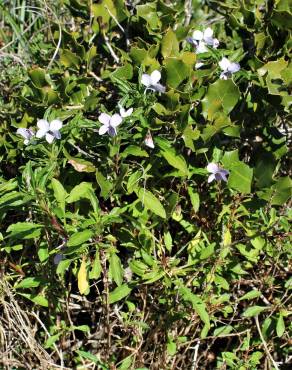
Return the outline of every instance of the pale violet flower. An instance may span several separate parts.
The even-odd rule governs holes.
[[[133,108],[128,108],[130,109],[126,110],[121,106],[120,107],[120,116],[123,118],[129,117],[133,112]]]
[[[46,141],[51,144],[54,140],[55,139],[61,139],[61,135],[59,130],[61,129],[63,125],[61,121],[57,119],[54,120],[49,123],[47,120],[43,119],[39,120],[38,119],[37,125],[39,129],[36,134],[36,138],[41,138],[45,137]]]
[[[219,46],[219,42],[217,38],[213,38],[213,31],[212,29],[208,27],[207,29],[203,31],[203,32],[199,30],[195,30],[192,35],[192,37],[190,37],[186,40],[193,44],[196,48],[196,52],[197,54],[201,53],[208,52],[208,46],[213,48],[217,48]]]
[[[150,132],[148,132],[146,136],[144,141],[146,146],[152,149],[154,149],[155,146],[153,140],[152,136]]]
[[[209,163],[207,166],[207,171],[212,174],[208,176],[208,183],[210,183],[214,180],[219,181],[223,180],[223,181],[227,182],[227,177],[225,176],[229,175],[229,171],[226,170],[222,168],[215,163]]]
[[[121,115],[117,114],[115,114],[112,116],[109,115],[105,113],[101,113],[99,117],[98,118],[99,122],[103,124],[102,125],[99,130],[99,135],[103,135],[103,134],[107,133],[111,136],[116,136],[117,134],[117,132],[116,127],[121,124],[122,120],[122,119]]]
[[[18,128],[17,130],[17,134],[21,135],[24,139],[24,144],[27,145],[28,145],[30,141],[35,135],[35,133],[31,130],[33,129],[22,128]]]
[[[146,74],[143,74],[141,79],[141,83],[145,86],[146,86],[145,93],[148,89],[149,90],[160,92],[165,92],[165,87],[159,83],[157,82],[159,82],[161,78],[161,74],[158,70],[154,70],[150,75]]]
[[[223,72],[221,72],[220,77],[221,79],[226,80],[232,77],[232,74],[237,72],[240,70],[240,66],[238,63],[230,62],[227,58],[223,57],[219,63],[219,65]]]
[[[55,265],[58,265],[63,259],[64,261],[65,256],[61,253],[57,253],[54,257],[53,261]]]

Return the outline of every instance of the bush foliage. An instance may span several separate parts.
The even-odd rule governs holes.
[[[290,0],[208,1],[191,0],[181,1],[64,0],[0,1],[0,133],[1,301],[1,366],[11,369],[95,368],[102,369],[235,369],[289,369],[289,304],[291,300],[291,278],[289,274],[290,243],[289,233],[291,185],[288,151],[291,138],[291,90],[292,86],[291,41],[292,8]],[[199,53],[195,30],[203,31],[213,29],[213,35],[204,34],[200,45],[206,49]],[[240,65],[235,72],[222,68],[222,57]],[[122,107],[128,114],[117,127],[108,125],[117,122]],[[219,166],[210,179],[210,162]],[[161,71],[161,79],[151,77],[146,77],[154,71]],[[44,131],[46,123],[41,118],[52,124]],[[101,135],[102,124],[107,132]]]

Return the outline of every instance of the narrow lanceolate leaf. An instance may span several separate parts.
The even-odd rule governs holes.
[[[54,196],[56,200],[63,212],[64,214],[65,212],[65,200],[68,194],[67,193],[63,186],[57,179],[53,178],[52,181],[52,186],[54,194]]]
[[[41,232],[42,225],[31,223],[33,222],[19,222],[9,226],[6,231],[11,234],[7,235],[10,237],[8,238],[19,239],[31,239],[39,237]]]
[[[78,287],[80,294],[87,294],[89,290],[89,286],[88,279],[87,275],[86,262],[85,258],[83,258],[81,264],[78,274],[77,279],[78,277]]]
[[[285,331],[285,323],[283,317],[283,316],[284,315],[280,314],[277,321],[276,328],[276,332],[278,337],[282,337]]]
[[[110,274],[112,278],[119,287],[122,283],[123,279],[123,268],[120,259],[115,252],[110,255],[109,264]]]
[[[183,156],[176,153],[175,149],[173,148],[165,148],[161,150],[161,153],[162,155],[169,164],[173,167],[179,170],[182,174],[182,175],[187,176],[188,174],[188,167],[186,162]]]
[[[244,317],[254,317],[258,315],[262,312],[268,309],[266,308],[268,307],[258,306],[254,305],[256,306],[252,306],[246,309],[243,314]]]
[[[111,304],[119,301],[124,298],[130,293],[132,289],[127,285],[129,284],[123,284],[114,289],[109,295],[109,303]]]
[[[199,296],[192,293],[190,289],[186,287],[181,285],[180,289],[179,287],[179,292],[182,296],[185,301],[189,301],[192,305],[194,309],[197,313],[202,321],[209,327],[210,327],[210,320],[206,307],[206,305]]]
[[[144,207],[148,209],[157,215],[163,218],[166,218],[166,212],[163,206],[159,200],[159,199],[154,196],[151,192],[145,189],[145,190],[140,188],[136,193],[139,199],[144,206]]]
[[[80,245],[84,243],[89,239],[92,237],[93,233],[91,230],[83,230],[83,231],[75,233],[71,236],[70,237],[67,243],[67,246],[70,247]]]

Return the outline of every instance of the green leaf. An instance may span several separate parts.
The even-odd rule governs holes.
[[[31,222],[19,222],[9,226],[6,231],[11,233],[7,237],[14,239],[31,239],[40,237],[42,225],[35,224]]]
[[[186,79],[190,76],[190,67],[185,64],[181,59],[175,58],[167,58],[165,61],[165,66],[167,77],[167,83],[170,87],[175,88],[176,88]]]
[[[167,351],[170,356],[174,356],[176,354],[177,348],[176,343],[172,341],[169,341],[167,344]]]
[[[54,343],[58,340],[61,334],[62,333],[58,333],[58,334],[53,335],[49,337],[45,343],[44,348],[49,348],[53,347]]]
[[[123,284],[114,289],[113,291],[109,293],[109,303],[112,304],[119,301],[129,295],[132,289],[127,285],[129,284]]]
[[[149,191],[145,189],[140,188],[136,193],[139,199],[144,206],[151,211],[162,218],[166,218],[166,212],[163,206],[159,200]]]
[[[47,76],[45,70],[41,68],[36,68],[29,71],[29,75],[34,85],[38,88],[42,88],[48,86],[49,84],[47,80]]]
[[[170,57],[174,57],[178,55],[179,51],[179,44],[177,40],[176,34],[170,29],[169,29],[165,36],[163,38],[161,42],[161,54],[162,54],[164,58]]]
[[[228,186],[242,193],[250,193],[251,191],[251,186],[253,174],[253,171],[249,166],[242,162],[232,166],[228,181]]]
[[[87,199],[90,201],[95,212],[98,213],[99,209],[99,204],[92,187],[92,184],[87,182],[83,182],[78,185],[75,186],[71,191],[69,195],[66,200],[67,203],[72,203],[78,201],[82,199]]]
[[[188,174],[188,167],[186,162],[183,156],[179,154],[177,154],[174,148],[168,147],[170,148],[164,148],[160,151],[162,155],[171,166],[177,169],[181,172],[183,176],[187,176]]]
[[[107,180],[101,172],[97,171],[96,172],[96,180],[101,189],[100,194],[100,196],[106,199],[108,198],[111,190],[113,186],[112,186],[111,182]]]
[[[55,198],[57,201],[64,214],[65,214],[65,200],[67,196],[68,195],[63,186],[57,179],[53,178],[51,183],[54,193]]]
[[[92,192],[92,184],[87,182],[81,182],[81,183],[75,186],[71,191],[69,195],[66,200],[68,203],[72,203],[78,201],[83,198],[85,198],[89,199],[89,194],[91,190]]]
[[[117,255],[116,253],[111,253],[109,260],[109,269],[110,275],[118,286],[122,285],[124,272],[120,259]]]
[[[272,186],[272,191],[273,191],[271,199],[271,204],[274,205],[283,205],[292,195],[292,179],[287,176],[288,177],[283,177],[279,179],[278,179],[277,183]]]
[[[256,306],[257,305],[249,307],[244,311],[243,316],[246,317],[254,317],[258,315],[262,312],[268,309],[266,308],[268,307]]]
[[[124,79],[128,80],[132,79],[133,75],[133,68],[131,64],[127,63],[125,65],[118,68],[111,74],[111,77],[122,79]]]
[[[178,285],[180,285],[179,290],[179,292],[182,296],[184,300],[191,302],[193,307],[203,322],[210,328],[210,319],[208,313],[206,309],[206,305],[205,304],[200,297],[192,293],[190,289],[186,287],[181,284]]]
[[[80,350],[76,350],[75,352],[81,357],[85,359],[89,360],[100,367],[101,367],[102,370],[109,370],[109,369],[106,365],[102,363],[98,357],[94,355],[89,352]]]
[[[188,188],[188,193],[190,197],[191,202],[193,207],[194,212],[197,213],[199,209],[200,205],[200,198],[198,193],[193,190],[193,188],[189,187]]]
[[[161,26],[161,20],[159,19],[156,7],[156,3],[152,2],[153,3],[148,3],[144,5],[138,5],[136,6],[137,16],[142,18],[145,19],[151,29],[156,30],[154,29],[159,29]]]
[[[42,283],[45,281],[42,278],[38,277],[29,277],[24,279],[20,282],[21,283],[16,284],[15,289],[24,288],[32,288],[37,287]]]
[[[256,298],[260,296],[261,296],[262,293],[260,291],[256,290],[253,290],[245,294],[241,297],[240,296],[239,300],[247,300]]]
[[[74,53],[69,50],[65,49],[62,49],[60,53],[60,62],[66,67],[73,67],[77,68],[79,67],[81,63],[81,59]]]
[[[134,145],[128,145],[125,150],[121,153],[121,158],[125,158],[129,155],[131,155],[141,157],[149,157],[149,155],[146,151],[142,149],[138,146]]]
[[[100,260],[99,251],[97,251],[95,257],[92,267],[92,268],[89,274],[89,278],[92,279],[97,279],[99,278],[101,274],[102,268]]]
[[[208,258],[214,254],[214,248],[215,244],[213,243],[209,244],[206,248],[203,248],[200,252],[200,259],[203,260]]]
[[[19,294],[30,300],[36,304],[44,307],[48,307],[48,301],[44,296],[40,295],[31,294],[21,293],[17,293]]]
[[[283,317],[284,316],[280,313],[277,321],[276,328],[276,332],[278,337],[282,337],[285,331],[285,323]]]
[[[207,118],[211,120],[215,118],[215,114],[220,111],[225,113],[227,115],[231,112],[237,103],[239,99],[240,95],[239,90],[232,80],[224,80],[218,79],[217,81],[209,86],[207,93],[202,101],[203,114],[205,118]]]
[[[71,235],[67,243],[67,246],[70,247],[76,246],[80,245],[84,243],[93,236],[93,232],[90,230],[83,230],[85,231],[78,232]]]

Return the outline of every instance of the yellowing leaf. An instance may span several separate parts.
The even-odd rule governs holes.
[[[78,287],[80,294],[87,294],[89,291],[89,285],[87,276],[86,263],[85,258],[83,258],[78,274]]]
[[[68,164],[69,162],[74,168],[77,172],[95,172],[95,168],[91,163],[87,161],[83,161],[79,160],[79,161],[73,159],[69,159],[71,160],[68,160]]]
[[[223,240],[223,244],[224,246],[228,246],[230,245],[232,240],[231,238],[231,234],[229,230],[230,229],[227,229],[224,234]]]

